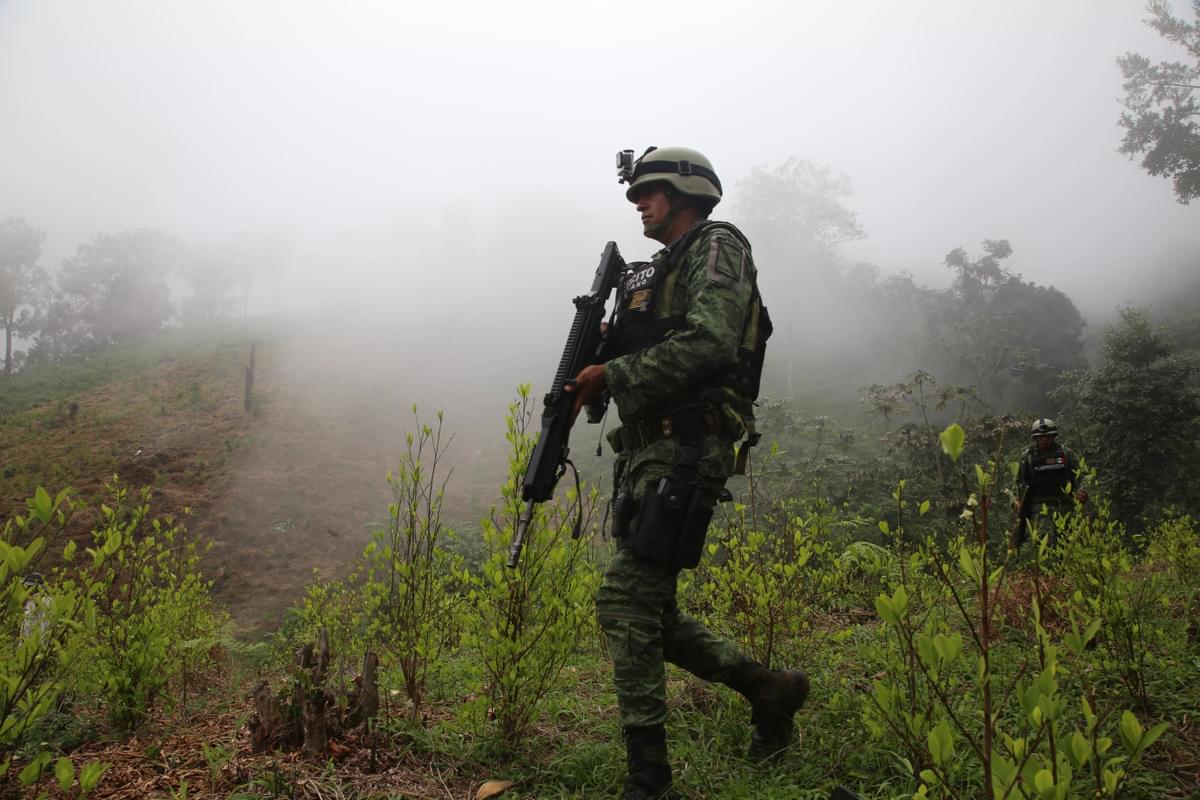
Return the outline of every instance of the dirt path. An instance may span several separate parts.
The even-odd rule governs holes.
[[[405,435],[417,426],[411,408],[416,399],[402,368],[379,369],[380,361],[321,337],[298,335],[258,348],[256,363],[256,410],[248,433],[231,454],[226,472],[212,488],[213,502],[197,513],[189,527],[214,544],[205,562],[219,598],[228,605],[244,634],[278,627],[286,608],[299,600],[315,569],[326,577],[342,577],[369,541],[372,529],[386,523],[392,494],[386,475],[398,466],[405,449]],[[477,419],[446,412],[445,439],[452,435],[443,469],[455,469],[446,491],[444,519],[452,523],[474,524],[493,501],[504,475],[505,461],[502,421],[498,419],[489,436]],[[421,410],[421,422],[435,426],[436,409]]]
[[[407,348],[377,330],[345,330],[335,338],[316,330],[263,336],[256,349],[255,410],[243,410],[243,377],[249,354],[249,338],[230,337],[182,358],[165,351],[131,373],[79,394],[29,409],[0,425],[0,522],[24,509],[24,501],[40,485],[52,492],[71,485],[76,496],[97,507],[114,473],[129,488],[152,487],[152,512],[172,515],[212,545],[203,563],[219,600],[228,606],[241,632],[249,637],[278,626],[288,606],[299,601],[316,568],[325,577],[342,577],[370,540],[371,526],[386,522],[392,494],[386,476],[401,463],[406,433],[416,428],[412,405],[420,402],[421,421],[434,426],[440,401],[445,409],[446,468],[455,470],[445,492],[444,519],[469,536],[497,496],[506,468],[502,401],[472,414],[443,401],[456,395],[439,366],[399,357]],[[96,512],[79,513],[68,534],[88,546]]]

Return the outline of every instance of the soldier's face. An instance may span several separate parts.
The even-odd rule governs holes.
[[[1054,442],[1054,436],[1048,435],[1040,435],[1035,437],[1035,442],[1038,449],[1043,451],[1050,449],[1050,448]]]
[[[641,187],[636,200],[636,208],[641,218],[644,235],[660,241],[668,226],[671,215],[671,205],[664,188],[664,184],[658,183],[652,183]]]

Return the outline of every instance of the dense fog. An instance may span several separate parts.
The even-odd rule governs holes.
[[[630,260],[651,254],[612,169],[616,149],[676,144],[700,149],[712,159],[727,189],[715,216],[741,224],[754,239],[764,296],[778,323],[772,387],[797,394],[796,384],[855,387],[894,380],[923,365],[921,352],[895,353],[899,332],[924,326],[904,303],[867,302],[859,289],[899,280],[936,291],[952,285],[945,255],[958,248],[976,259],[986,240],[1008,240],[1013,252],[1003,265],[1032,285],[1053,286],[1071,299],[1093,329],[1125,302],[1154,303],[1195,275],[1200,243],[1195,206],[1177,204],[1168,184],[1118,152],[1121,79],[1115,58],[1130,50],[1162,58],[1179,57],[1144,21],[1139,2],[889,3],[613,3],[587,8],[546,2],[486,3],[114,2],[101,4],[8,0],[0,6],[0,217],[20,217],[46,234],[40,265],[55,274],[96,236],[150,228],[174,239],[170,302],[181,320],[209,281],[226,314],[288,314],[340,354],[361,353],[373,369],[417,378],[419,399],[436,407],[461,403],[464,395],[508,396],[516,382],[548,379],[572,312],[569,298],[586,289],[603,243],[613,238]],[[825,239],[804,230],[804,205],[765,178],[787,174],[818,191],[845,215],[844,234]]]

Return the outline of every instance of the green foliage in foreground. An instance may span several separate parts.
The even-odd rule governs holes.
[[[953,425],[940,436],[946,479],[959,482],[962,510],[957,520],[933,519],[930,503],[897,486],[887,518],[866,522],[820,498],[792,495],[757,513],[742,505],[713,529],[706,563],[680,580],[683,605],[765,662],[808,669],[815,689],[799,720],[796,742],[780,761],[761,767],[744,761],[749,709],[734,692],[670,669],[668,728],[677,784],[686,796],[712,798],[824,798],[840,783],[868,798],[1181,798],[1195,793],[1186,772],[1195,744],[1187,722],[1200,702],[1197,614],[1200,531],[1192,518],[1175,514],[1131,540],[1100,497],[1093,510],[1038,521],[1059,528],[1055,549],[1040,536],[1020,554],[1003,547],[1011,512],[995,490],[1006,465],[965,463],[969,434]],[[503,567],[519,503],[519,481],[531,442],[532,405],[525,389],[509,411],[511,458],[500,505],[483,525],[487,555],[477,573],[442,550],[440,430],[419,424],[393,480],[391,512],[355,575],[343,582],[315,582],[282,641],[285,650],[324,626],[343,662],[333,679],[346,680],[368,647],[379,654],[385,707],[374,729],[378,739],[455,779],[507,778],[517,783],[506,798],[610,797],[623,778],[624,762],[607,662],[590,603],[604,562],[597,538],[596,494],[582,491],[583,538],[573,540],[575,492],[535,517],[520,570]],[[137,501],[115,483],[86,553],[68,543],[42,594],[34,596],[22,583],[74,510],[67,496],[37,492],[27,514],[6,523],[0,560],[4,642],[0,749],[23,784],[57,781],[75,796],[96,787],[103,764],[76,764],[37,729],[70,699],[73,708],[104,708],[112,724],[137,729],[151,704],[170,699],[218,633],[220,620],[172,521],[152,518],[144,494]],[[234,787],[242,796],[288,796],[277,775]],[[354,777],[331,770],[324,779],[350,797]]]
[[[135,499],[114,478],[91,535],[94,545],[81,552],[73,539],[59,545],[73,516],[85,509],[64,490],[53,497],[40,488],[27,503],[27,511],[6,521],[0,539],[0,775],[5,775],[19,758],[19,784],[36,787],[49,775],[68,796],[84,796],[96,787],[106,767],[100,763],[75,764],[67,754],[52,752],[48,723],[57,718],[105,716],[116,728],[134,728],[170,685],[186,691],[187,680],[215,642],[225,618],[212,607],[208,584],[199,577],[195,547],[183,543],[172,520],[151,517],[146,489]],[[58,557],[44,575],[37,571],[53,547]]]
[[[809,670],[815,690],[799,721],[797,742],[780,762],[762,768],[741,760],[749,733],[747,708],[737,694],[670,669],[670,742],[677,784],[686,795],[713,798],[825,798],[836,783],[850,786],[865,798],[1139,798],[1187,796],[1186,770],[1171,771],[1193,744],[1185,740],[1187,715],[1200,703],[1196,629],[1187,624],[1197,604],[1198,526],[1189,517],[1170,516],[1133,549],[1106,505],[1039,523],[1059,526],[1057,549],[1041,537],[1022,554],[1005,548],[1011,513],[996,488],[1007,465],[969,465],[960,460],[971,444],[955,424],[937,438],[947,457],[946,477],[960,485],[962,513],[947,535],[946,521],[930,519],[930,502],[907,498],[903,481],[893,493],[894,511],[858,537],[884,541],[842,543],[860,522],[820,499],[793,497],[756,517],[743,505],[712,532],[707,560],[680,580],[683,605],[765,662]],[[462,632],[442,642],[437,682],[426,697],[434,714],[419,721],[402,710],[380,725],[430,759],[470,773],[514,780],[509,796],[533,798],[609,797],[624,775],[609,669],[589,604],[603,560],[595,551],[564,538],[563,508],[551,507],[535,523],[521,571],[501,566],[519,505],[518,482],[530,442],[521,421],[528,419],[527,394],[510,414],[511,467],[502,507],[484,525],[490,559],[463,583]],[[384,651],[380,658],[395,665],[405,654]],[[401,670],[385,671],[402,689]]]

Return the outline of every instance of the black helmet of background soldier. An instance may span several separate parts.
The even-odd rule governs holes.
[[[1048,437],[1042,441],[1050,442],[1057,436],[1058,430],[1053,420],[1046,418],[1041,418],[1034,422],[1031,429],[1031,437],[1035,442],[1039,441],[1040,437]]]
[[[632,179],[626,192],[628,201],[636,203],[639,187],[656,182],[665,182],[682,195],[699,199],[706,210],[706,214],[722,199],[722,187],[710,161],[698,151],[680,147],[651,147],[635,162]]]

